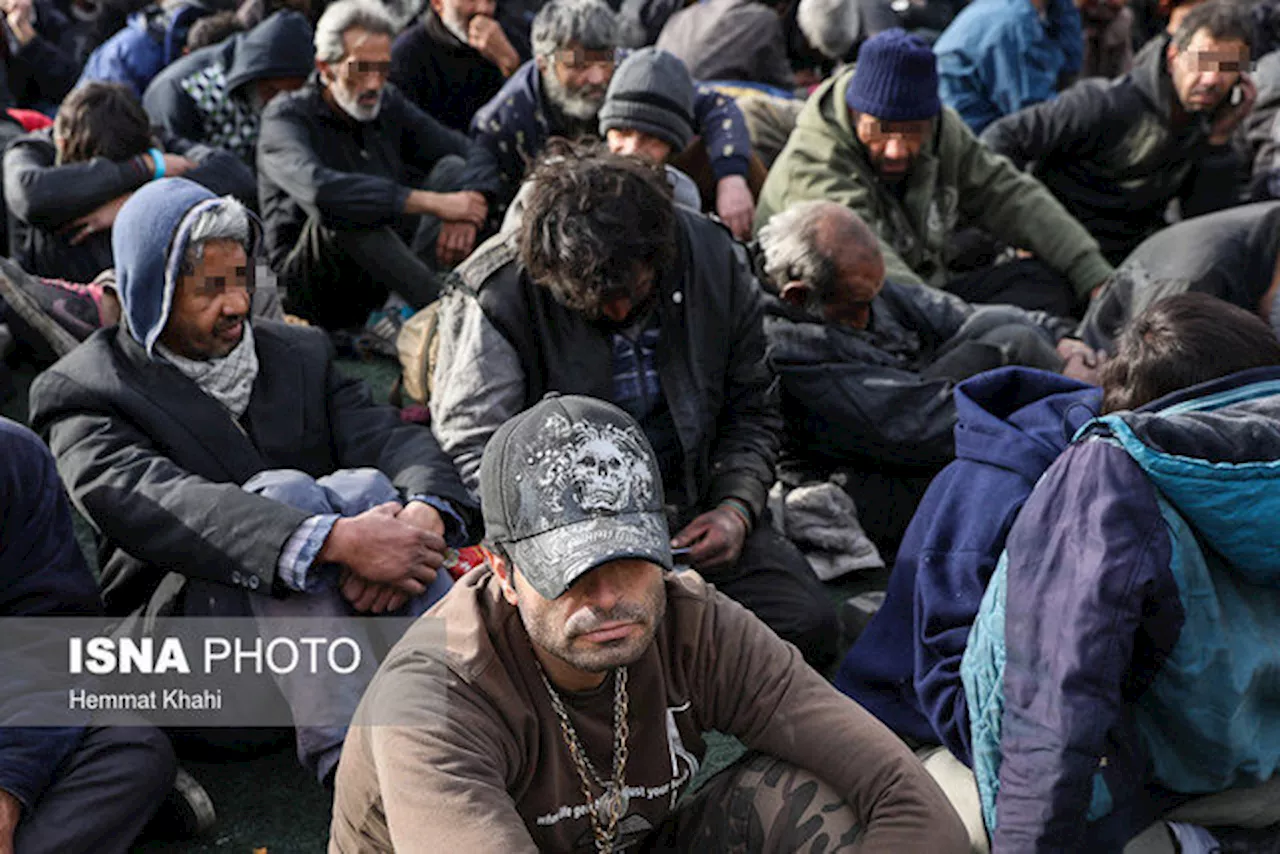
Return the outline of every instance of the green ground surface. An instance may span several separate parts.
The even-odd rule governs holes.
[[[326,850],[331,799],[297,763],[292,748],[287,746],[266,755],[232,762],[185,762],[183,766],[207,788],[219,816],[215,828],[201,839],[181,841],[150,839],[135,845],[134,854],[251,854],[257,849],[266,849],[267,854],[312,854]],[[342,369],[367,381],[377,402],[385,402],[397,372],[389,362],[341,361]],[[36,372],[29,364],[19,363],[12,365],[15,394],[0,406],[0,414],[25,423],[27,415],[27,389]],[[708,751],[698,782],[738,758],[742,749],[736,740],[712,733],[707,737]],[[839,601],[866,590],[883,588],[888,573],[881,572],[829,587],[833,600]],[[77,536],[92,561],[91,534],[83,520],[77,520]]]

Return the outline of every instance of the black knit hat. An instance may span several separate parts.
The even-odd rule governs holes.
[[[684,63],[672,53],[649,47],[631,53],[617,68],[609,85],[605,101],[598,113],[600,133],[603,137],[611,129],[635,129],[661,139],[669,144],[676,153],[685,149],[693,137],[694,83]]]
[[[899,28],[882,31],[864,43],[859,52],[855,70],[846,92],[846,102],[851,109],[885,121],[915,121],[935,118],[941,111],[935,54],[927,44]]]

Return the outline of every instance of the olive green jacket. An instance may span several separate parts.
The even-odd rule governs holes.
[[[1082,301],[1113,272],[1094,239],[1035,178],[1018,170],[1009,160],[988,150],[950,108],[944,108],[909,173],[903,203],[880,181],[857,134],[844,96],[853,72],[848,71],[824,83],[808,101],[787,144],[772,167],[758,201],[756,229],[777,213],[802,200],[826,199],[847,205],[861,216],[879,236],[889,281],[943,285],[948,277],[946,250],[952,232],[960,225],[977,225],[1002,242],[1027,250],[1069,279]]]

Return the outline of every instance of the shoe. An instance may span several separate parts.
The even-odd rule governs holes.
[[[846,646],[852,645],[865,629],[874,616],[883,605],[886,593],[882,591],[870,591],[846,599],[837,610],[842,643]]]
[[[401,328],[407,318],[412,316],[412,310],[406,307],[402,309],[382,310],[371,312],[360,337],[357,342],[357,348],[363,348],[366,352],[398,360],[398,353],[396,342]]]
[[[29,274],[11,260],[0,258],[0,295],[17,321],[31,331],[58,358],[69,352],[101,326],[102,287],[95,285],[83,285],[51,279],[43,279]]]
[[[201,784],[189,773],[182,768],[178,768],[173,788],[148,828],[148,834],[171,839],[185,839],[199,836],[209,831],[216,822],[216,814],[211,798]]]

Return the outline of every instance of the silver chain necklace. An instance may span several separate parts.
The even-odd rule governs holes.
[[[591,821],[597,850],[601,854],[610,854],[615,847],[619,820],[626,807],[624,775],[628,756],[628,720],[627,667],[615,669],[612,776],[608,783],[604,781],[590,760],[570,720],[563,702],[539,662],[539,674],[549,694],[552,706],[558,718],[563,738],[580,779],[581,787]],[[593,782],[602,792],[598,811],[591,786]]]

